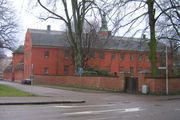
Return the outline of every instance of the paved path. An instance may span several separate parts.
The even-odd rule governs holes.
[[[143,95],[136,95],[120,93],[111,93],[101,92],[97,92],[91,91],[93,92],[87,92],[64,90],[51,88],[45,87],[36,86],[24,85],[17,83],[4,81],[0,81],[0,84],[3,84],[11,86],[27,92],[29,92],[40,96],[38,97],[0,97],[0,103],[4,102],[3,101],[8,103],[11,102],[18,102],[29,101],[36,102],[40,101],[44,102],[51,101],[57,102],[58,101],[85,101],[89,103],[98,104],[102,102],[110,103],[119,102],[125,102],[140,101],[145,102],[149,101],[149,102],[153,101],[166,100],[180,99],[180,95],[172,96],[155,96],[147,95],[149,96]]]

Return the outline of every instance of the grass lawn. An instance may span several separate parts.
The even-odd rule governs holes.
[[[0,96],[10,96],[23,97],[29,96],[33,96],[35,95],[25,92],[24,92],[15,88],[5,85],[1,85],[0,83]]]

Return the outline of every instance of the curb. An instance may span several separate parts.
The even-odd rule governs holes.
[[[66,104],[70,103],[68,104],[73,103],[85,103],[85,101],[83,100],[81,101],[56,101],[42,102],[16,102],[12,103],[14,102],[8,103],[0,103],[0,105],[39,105],[52,104]]]

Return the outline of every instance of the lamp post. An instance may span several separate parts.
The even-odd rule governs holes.
[[[169,85],[168,76],[168,48],[166,44],[166,66],[164,67],[158,67],[158,69],[162,69],[166,70],[166,95],[170,94],[169,93],[169,88],[168,83]]]
[[[169,85],[168,76],[168,49],[166,44],[166,95],[168,95],[169,89],[168,83]]]

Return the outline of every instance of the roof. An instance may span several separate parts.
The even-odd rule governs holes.
[[[92,47],[92,48],[101,49],[119,50],[134,51],[149,51],[148,43],[148,39],[145,40],[141,38],[126,37],[112,36],[108,38],[101,38],[96,41]],[[32,46],[40,46],[57,47],[65,47],[69,46],[67,39],[68,39],[67,34],[66,32],[62,31],[55,31],[51,30],[51,31],[35,29],[28,29],[29,33],[30,31],[32,42]],[[163,45],[159,43],[157,49],[160,50],[161,50]]]
[[[33,29],[28,29],[29,33],[30,31],[32,42],[32,46],[46,46],[55,47],[59,47],[63,46],[62,47],[66,45],[68,45],[66,41],[67,41],[67,36],[66,32],[58,31],[49,31],[45,30]]]
[[[14,49],[13,53],[24,53],[24,46],[23,45],[19,46],[15,51]]]
[[[149,40],[147,39],[138,38],[128,37],[123,37],[113,36],[115,37],[111,37],[106,40],[105,41],[103,45],[101,41],[101,44],[99,45],[102,45],[104,49],[108,49],[112,50],[116,49],[117,50],[132,51],[149,51],[149,47],[148,44]],[[162,49],[164,45],[162,43],[158,43],[157,46],[157,51],[163,50]],[[99,47],[100,49],[100,46],[96,46]],[[97,45],[100,43],[96,44]],[[104,40],[100,40],[102,41]]]

